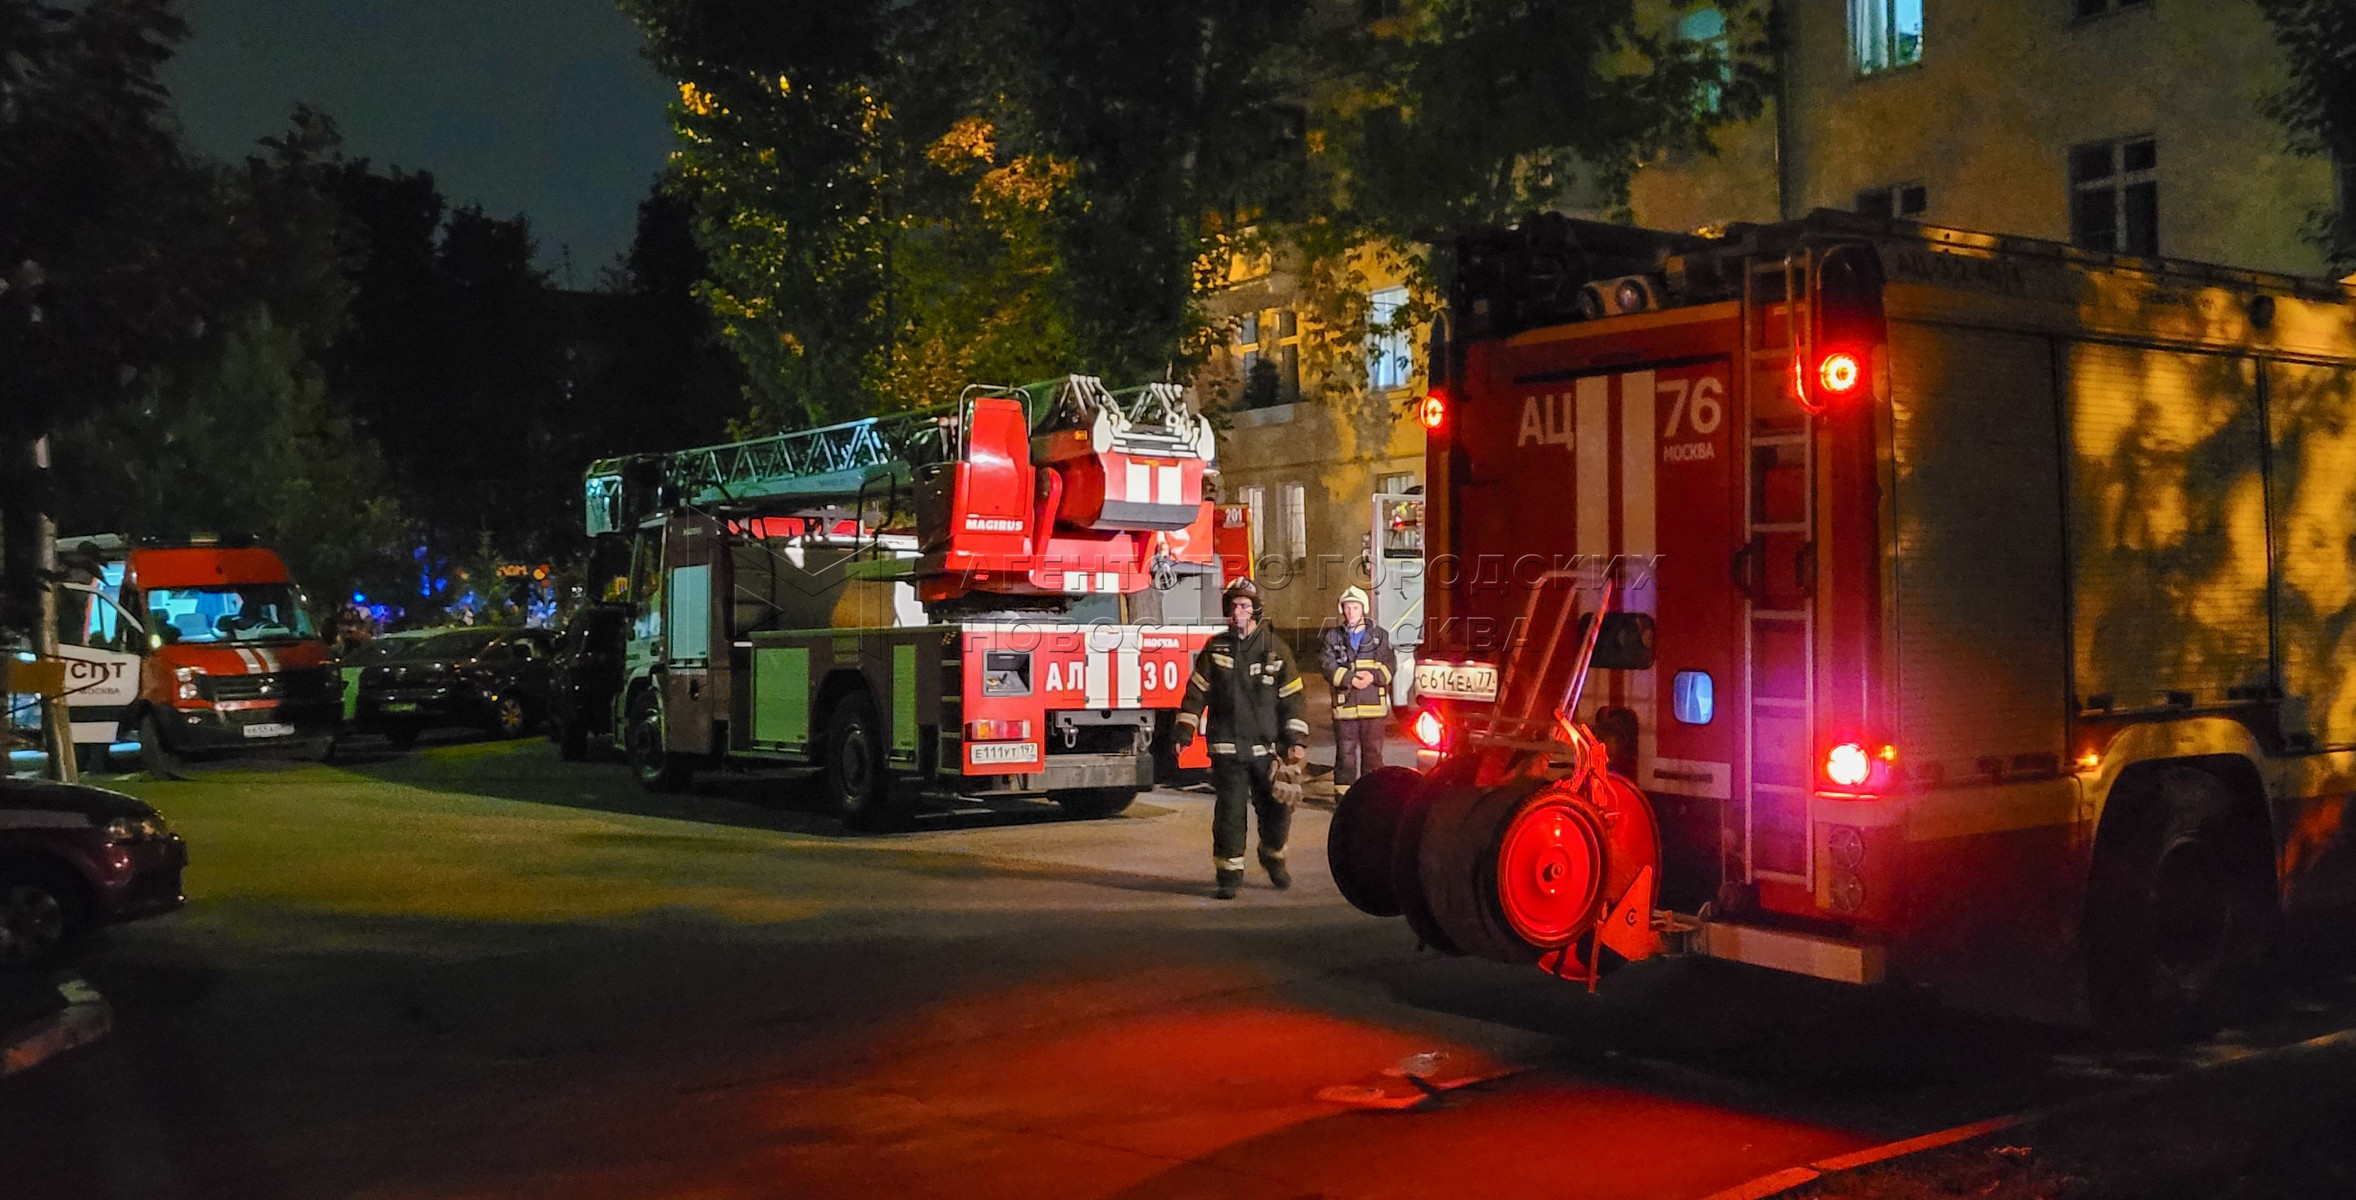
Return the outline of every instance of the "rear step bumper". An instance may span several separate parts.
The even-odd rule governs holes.
[[[1887,976],[1884,946],[1821,935],[1710,921],[1690,933],[1689,951],[1705,955],[1838,982],[1863,985],[1882,983]]]

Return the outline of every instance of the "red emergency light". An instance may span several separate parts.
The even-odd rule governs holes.
[[[1862,370],[1855,356],[1845,352],[1834,352],[1823,357],[1818,368],[1818,378],[1825,392],[1834,395],[1845,395],[1854,391],[1862,379]]]
[[[1822,413],[1837,403],[1853,399],[1865,392],[1866,370],[1863,359],[1859,354],[1844,350],[1835,350],[1817,357],[1812,372],[1807,361],[1795,359],[1793,366],[1793,385],[1795,396],[1800,405],[1810,413]]]
[[[1444,397],[1439,393],[1435,392],[1426,395],[1417,405],[1417,415],[1420,422],[1427,430],[1436,430],[1445,422],[1447,406]]]

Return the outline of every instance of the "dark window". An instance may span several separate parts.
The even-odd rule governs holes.
[[[2356,163],[2345,150],[2335,150],[2332,154],[2335,194],[2338,214],[2343,223],[2356,222]]]
[[[2074,0],[2074,12],[2076,17],[2081,18],[2100,16],[2109,13],[2135,8],[2148,8],[2151,0]]]
[[[1927,184],[1907,183],[1861,190],[1855,195],[1855,210],[1867,216],[1914,218],[1923,214],[1927,208]]]
[[[2157,161],[2156,140],[2147,137],[2079,145],[2069,150],[2070,224],[2072,243],[2091,249],[2150,256],[2159,254]]]

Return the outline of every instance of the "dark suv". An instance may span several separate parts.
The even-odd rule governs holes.
[[[622,683],[629,610],[627,605],[599,604],[583,607],[568,620],[558,636],[552,675],[548,733],[566,760],[587,759],[593,747],[610,743],[612,736],[612,711]]]
[[[175,910],[183,905],[182,876],[187,857],[185,845],[152,807],[132,797],[95,787],[21,778],[0,778],[0,970],[36,970],[66,958],[91,929]]]
[[[549,700],[550,633],[537,629],[457,628],[420,637],[399,647],[389,658],[361,670],[354,722],[359,731],[380,733],[401,748],[411,745],[426,728],[460,726],[480,729],[496,737],[518,738],[546,717]]]

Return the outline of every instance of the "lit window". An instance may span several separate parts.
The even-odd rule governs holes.
[[[1855,211],[1866,216],[1912,218],[1921,215],[1927,208],[1927,184],[1911,183],[1862,190],[1855,194]]]
[[[1404,286],[1377,290],[1371,294],[1368,320],[1369,336],[1367,348],[1369,389],[1379,393],[1409,388],[1412,365],[1411,332],[1398,317],[1408,303],[1408,291]]]
[[[1695,95],[1694,110],[1701,115],[1716,114],[1721,110],[1725,83],[1730,72],[1729,38],[1724,13],[1714,6],[1703,6],[1687,14],[1678,21],[1677,40],[1693,47],[1701,58],[1715,68],[1716,81],[1703,84]]]
[[[1250,555],[1256,562],[1265,552],[1264,516],[1266,509],[1266,499],[1264,487],[1253,485],[1238,489],[1239,500],[1246,507]]]
[[[2071,148],[2068,158],[2071,239],[2074,244],[2091,249],[2150,256],[2159,254],[2156,139],[2144,137],[2083,144]]]
[[[1305,484],[1289,483],[1283,487],[1283,517],[1287,540],[1286,546],[1287,556],[1297,563],[1306,560],[1308,549]]]
[[[1252,409],[1296,402],[1299,397],[1299,342],[1297,318],[1289,308],[1251,311],[1238,318],[1236,349],[1242,390],[1237,402],[1239,408]]]
[[[1924,31],[1924,0],[1850,0],[1850,29],[1854,67],[1861,74],[1869,74],[1918,63],[1922,59]]]

